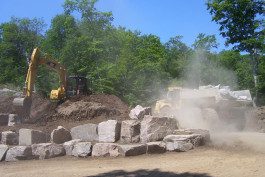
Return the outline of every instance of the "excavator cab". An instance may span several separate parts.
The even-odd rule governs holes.
[[[87,82],[87,78],[83,76],[69,76],[67,80],[67,97],[70,97],[76,95],[84,95],[88,94]]]

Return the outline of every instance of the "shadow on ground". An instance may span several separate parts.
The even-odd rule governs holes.
[[[163,172],[158,169],[153,169],[155,170],[139,170],[131,172],[123,171],[124,170],[119,170],[111,171],[106,173],[102,173],[95,176],[86,176],[89,177],[211,177],[211,176],[205,173],[191,173],[187,172],[183,173]]]

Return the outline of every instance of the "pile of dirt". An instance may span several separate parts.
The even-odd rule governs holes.
[[[251,130],[259,131],[260,132],[264,132],[265,134],[265,106],[261,106],[263,107],[258,107],[254,109],[250,112],[248,117],[249,117],[250,120],[247,121],[247,126],[248,126],[247,128]]]
[[[124,120],[129,119],[129,106],[117,97],[113,95],[102,94],[98,94],[86,96],[75,96],[60,104],[52,102],[48,99],[44,98],[40,95],[34,94],[33,97],[31,111],[31,119],[27,123],[10,127],[4,126],[0,127],[0,131],[10,130],[17,131],[21,128],[27,128],[39,130],[49,133],[59,125],[69,129],[75,126],[88,123],[99,123],[111,119],[120,121]],[[0,100],[0,104],[1,112],[4,112],[1,110],[9,110],[5,113],[12,113],[12,102],[15,97],[8,97]]]

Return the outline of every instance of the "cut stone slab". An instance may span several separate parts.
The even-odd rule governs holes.
[[[188,151],[193,148],[193,144],[189,142],[183,141],[176,141],[172,142],[166,142],[166,150],[169,151],[184,152]]]
[[[92,151],[92,156],[95,157],[104,157],[109,156],[116,157],[120,155],[118,144],[114,143],[97,143],[93,146]]]
[[[9,116],[8,121],[8,126],[15,126],[17,124],[21,123],[21,121],[17,115],[18,114],[9,114],[8,118]]]
[[[41,143],[39,144],[34,144],[30,147],[32,147],[32,154],[40,159],[47,159],[65,155],[65,150],[63,146],[64,145],[59,144],[49,143]]]
[[[119,147],[121,155],[126,156],[135,156],[139,155],[146,154],[147,150],[147,148],[146,144],[127,144],[125,145],[119,145]]]
[[[41,131],[37,130],[27,129],[20,129],[19,132],[19,145],[30,145],[34,144],[43,143],[47,142],[47,135]]]
[[[98,131],[99,141],[101,142],[112,143],[117,141],[118,139],[119,141],[121,125],[115,120],[107,120],[109,121],[105,121],[98,124]]]
[[[9,114],[0,113],[0,126],[7,126],[8,124]]]
[[[200,129],[178,129],[180,130],[175,130],[173,134],[176,135],[187,135],[198,134],[202,136],[202,140],[201,145],[203,145],[209,142],[210,142],[210,132],[208,130]]]
[[[86,157],[90,155],[91,155],[92,150],[92,146],[91,142],[80,142],[75,144],[73,149],[72,151],[72,155],[78,157]]]
[[[208,130],[200,129],[187,129],[190,131],[194,134],[198,134],[202,136],[202,141],[200,145],[205,145],[205,144],[210,142],[211,141],[210,136],[210,132]]]
[[[10,131],[4,131],[3,133],[2,131],[2,136],[1,140],[2,144],[11,145],[18,145],[18,134],[14,132]]]
[[[198,134],[193,134],[189,135],[170,135],[166,136],[163,140],[165,142],[173,142],[178,141],[189,142],[196,147],[202,145],[203,143],[203,139],[202,135]]]
[[[62,126],[58,126],[57,129],[54,129],[51,134],[51,142],[58,144],[62,144],[63,143],[71,140],[72,139],[70,131],[69,131],[63,127]]]
[[[140,121],[136,120],[125,120],[127,121],[122,121],[121,128],[121,134],[120,139],[122,143],[138,143],[140,140],[140,128],[141,126]]]
[[[158,141],[160,142],[151,142],[147,143],[147,153],[150,154],[157,154],[166,152],[166,143],[162,141]]]
[[[34,159],[34,156],[32,154],[32,148],[29,146],[16,146],[11,148],[7,151],[5,161],[10,161],[27,160]]]
[[[6,154],[8,150],[9,149],[7,145],[4,145],[0,144],[0,161],[1,161],[5,160]]]
[[[64,143],[63,146],[66,152],[66,155],[72,155],[72,151],[74,147],[75,144],[81,142],[81,140],[79,139],[73,139],[75,140],[71,140]]]
[[[82,125],[74,127],[71,129],[71,133],[72,139],[81,139],[83,141],[98,141],[98,136],[97,127],[99,127],[95,124],[85,124],[83,125]]]
[[[151,107],[143,107],[139,105],[138,104],[135,108],[130,111],[129,116],[131,119],[136,119],[140,120],[144,118],[145,115],[151,115]]]
[[[171,134],[178,128],[178,124],[176,119],[175,118],[165,117],[158,117],[150,116],[148,115],[147,117],[146,115],[141,123],[141,132],[140,136],[141,142],[145,143],[148,142],[159,141],[163,140],[164,137]]]

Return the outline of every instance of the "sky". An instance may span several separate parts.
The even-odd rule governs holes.
[[[95,7],[101,11],[112,11],[114,19],[113,23],[116,27],[121,26],[131,30],[137,30],[144,34],[153,34],[159,37],[163,43],[167,42],[172,37],[179,35],[183,36],[183,41],[190,47],[199,33],[204,33],[208,35],[216,35],[219,46],[215,51],[220,51],[224,49],[229,49],[224,46],[225,39],[219,35],[219,27],[215,22],[211,21],[211,16],[205,4],[207,0],[99,0]],[[65,0],[2,0],[0,4],[0,23],[9,21],[12,16],[22,18],[26,17],[31,18],[42,18],[47,25],[47,29],[50,26],[51,20],[54,16],[63,12],[63,8],[62,6]]]

